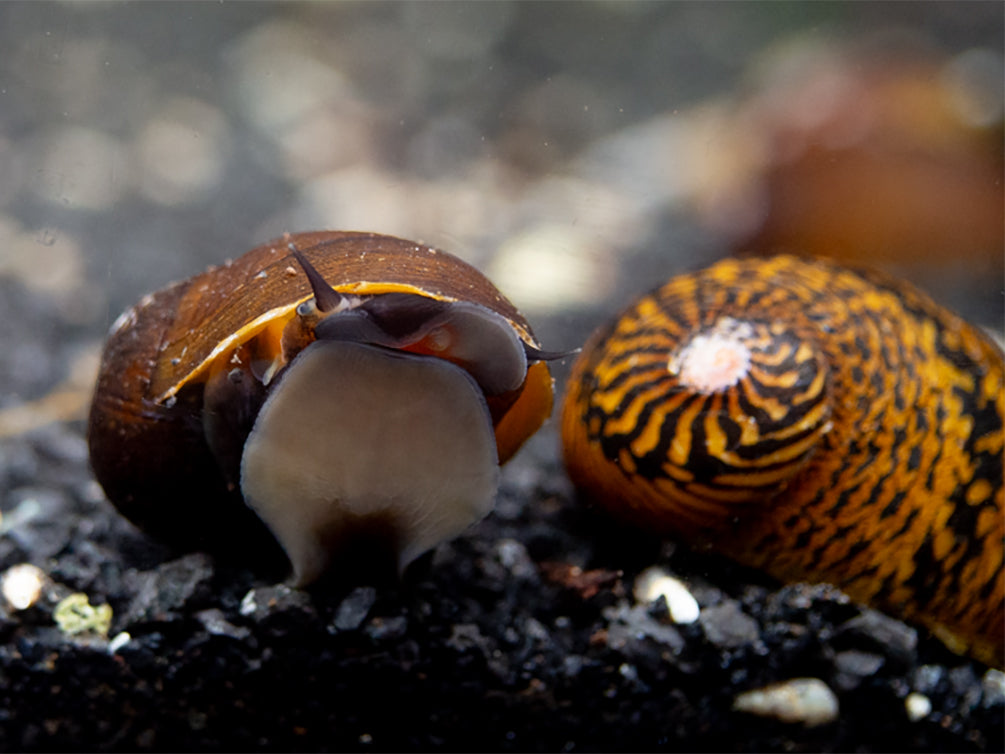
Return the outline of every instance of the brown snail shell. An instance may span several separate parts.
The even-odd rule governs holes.
[[[491,510],[499,468],[539,427],[552,410],[552,379],[528,324],[511,303],[475,268],[446,253],[403,239],[367,233],[320,232],[289,235],[254,249],[238,259],[147,296],[115,322],[105,347],[90,415],[88,438],[93,470],[111,502],[142,529],[169,544],[267,563],[280,562],[277,538],[301,584],[315,580],[354,539],[390,550],[399,569],[441,540],[452,537]]]
[[[1001,667],[1005,640],[1005,495],[1003,487],[1005,393],[1002,352],[989,338],[908,285],[874,273],[850,271],[831,263],[780,256],[766,259],[727,260],[697,273],[679,276],[640,299],[594,334],[573,367],[562,414],[564,457],[571,478],[584,494],[616,515],[656,531],[691,539],[785,581],[824,581],[838,585],[852,597],[928,627],[954,649]]]

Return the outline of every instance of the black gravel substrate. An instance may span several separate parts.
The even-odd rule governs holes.
[[[26,610],[0,609],[0,750],[444,750],[999,751],[1005,748],[1005,701],[996,672],[956,656],[908,626],[856,605],[831,587],[802,585],[780,587],[722,561],[622,530],[575,502],[556,457],[554,432],[546,429],[507,469],[496,512],[466,535],[417,563],[398,586],[348,584],[332,583],[307,593],[214,561],[204,554],[175,555],[146,540],[113,512],[89,477],[81,428],[54,426],[0,446],[0,474],[21,505],[4,516],[21,521],[0,540],[0,564],[34,562],[52,579],[39,602]],[[837,721],[814,728],[731,711],[738,692],[797,677],[817,677],[834,689],[841,705]],[[630,588],[637,571],[658,563],[687,582],[703,609],[697,624],[674,626],[661,605],[636,605]],[[70,592],[84,592],[92,605],[109,604],[114,612],[108,639],[92,634],[67,635],[53,623],[53,605]],[[904,709],[910,691],[931,699],[930,714],[912,722]]]
[[[856,605],[827,585],[779,585],[724,560],[621,528],[577,501],[560,464],[554,419],[507,467],[494,514],[413,565],[401,583],[375,584],[360,567],[310,591],[292,590],[273,574],[161,548],[116,514],[89,472],[83,422],[57,422],[22,433],[3,422],[56,389],[82,354],[92,354],[118,313],[145,293],[291,230],[352,229],[403,235],[461,254],[488,273],[524,311],[546,349],[572,349],[635,294],[728,253],[720,241],[697,229],[692,158],[708,156],[705,179],[737,169],[707,115],[725,118],[774,60],[868,36],[919,41],[1001,92],[1002,4],[953,3],[0,3],[0,588],[26,563],[44,580],[40,597],[22,609],[0,594],[0,751],[925,751],[1005,751],[1005,674],[949,652],[925,632]],[[733,711],[739,693],[798,678],[818,678],[838,697],[837,717],[816,727]],[[952,268],[928,274],[943,284],[935,297],[1000,330],[1001,283],[975,277],[963,249],[952,249]],[[657,565],[685,582],[702,608],[697,623],[675,626],[661,601],[643,605],[632,596],[635,577]],[[535,257],[511,253],[527,233],[552,240]],[[51,417],[84,415],[83,387],[68,392],[71,407]],[[491,267],[507,260],[520,271],[505,286]],[[546,284],[523,287],[540,272]]]

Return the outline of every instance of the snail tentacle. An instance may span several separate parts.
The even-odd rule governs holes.
[[[343,303],[344,297],[330,285],[316,269],[296,247],[291,240],[288,245],[289,250],[304,271],[310,283],[314,296],[315,304],[319,312],[325,313],[337,310]]]

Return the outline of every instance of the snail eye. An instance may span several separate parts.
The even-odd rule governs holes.
[[[436,354],[448,352],[455,341],[455,336],[448,327],[440,325],[430,330],[418,343],[430,352]]]
[[[518,388],[526,375],[528,360],[523,342],[508,321],[502,316],[479,305],[467,302],[455,302],[421,328],[421,336],[403,350],[438,356],[460,365],[470,373],[489,396]]]

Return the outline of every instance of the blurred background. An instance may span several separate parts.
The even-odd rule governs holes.
[[[730,254],[790,250],[879,265],[915,281],[941,301],[996,332],[1003,328],[1003,2],[851,3],[605,2],[131,3],[2,3],[0,16],[0,435],[20,432],[45,420],[83,417],[100,340],[115,317],[144,293],[238,255],[286,231],[351,228],[399,235],[443,248],[476,264],[525,312],[547,349],[573,348],[601,320],[665,278]]]

